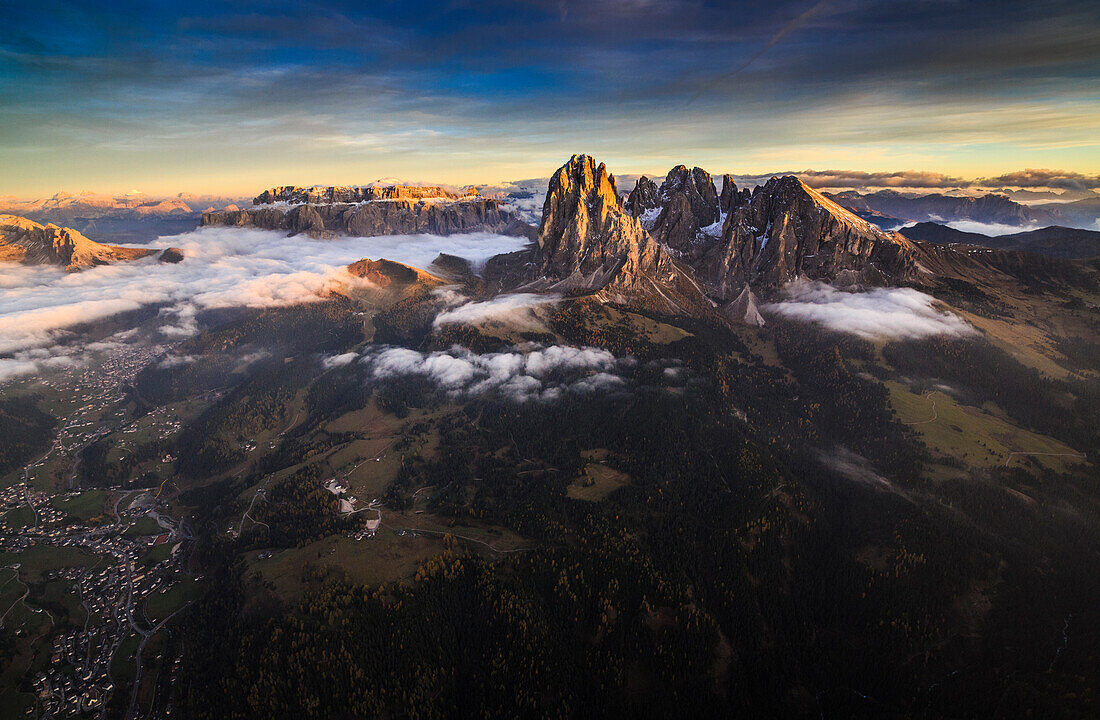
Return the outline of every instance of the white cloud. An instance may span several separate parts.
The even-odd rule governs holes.
[[[342,285],[356,281],[344,269],[346,265],[362,258],[386,258],[418,267],[427,267],[441,251],[460,256],[477,266],[496,254],[521,249],[526,239],[482,232],[444,237],[430,235],[342,238],[322,240],[270,231],[232,228],[207,228],[160,240],[157,245],[181,247],[186,260],[178,264],[160,263],[154,258],[93,268],[77,273],[65,273],[59,268],[44,266],[5,266],[0,283],[0,353],[50,345],[63,335],[64,328],[153,304],[166,304],[170,309],[163,315],[169,321],[161,331],[168,337],[181,337],[194,332],[195,311],[207,308],[278,306],[313,300]]]
[[[0,382],[23,376],[39,374],[48,371],[79,367],[84,364],[86,354],[108,352],[118,348],[114,342],[96,342],[81,348],[61,346],[41,347],[17,351],[9,358],[0,358]]]
[[[935,309],[933,297],[909,288],[881,288],[863,292],[843,292],[821,282],[795,281],[784,289],[784,298],[781,302],[765,305],[766,309],[790,318],[820,323],[831,329],[851,333],[867,339],[886,338],[916,338],[934,335],[967,335],[975,332],[972,327],[956,315]]]
[[[961,231],[981,234],[989,236],[996,236],[1019,233],[1036,229],[1037,225],[1023,226],[962,220],[943,223],[949,227]]]
[[[589,393],[617,389],[626,383],[618,373],[634,365],[633,359],[617,359],[608,351],[587,347],[553,346],[526,351],[475,354],[464,348],[456,346],[449,350],[424,353],[405,348],[369,349],[363,360],[371,377],[380,380],[405,375],[419,375],[428,378],[445,391],[457,396],[463,396],[495,393],[515,401],[555,400],[565,392]]]
[[[436,327],[446,324],[467,324],[474,325],[487,321],[508,321],[519,324],[542,327],[530,313],[531,309],[540,305],[557,301],[560,297],[527,293],[518,293],[499,296],[486,301],[470,302],[440,313],[433,322]]]
[[[186,365],[193,363],[198,359],[194,356],[190,355],[174,356],[176,355],[168,355],[157,363],[157,368],[164,369],[169,369]]]
[[[352,352],[322,358],[322,365],[326,370],[333,368],[346,366],[360,357],[358,353]]]
[[[819,461],[849,480],[880,490],[894,493],[908,499],[907,494],[899,489],[876,471],[867,459],[841,446],[837,446],[830,452],[816,451]]]

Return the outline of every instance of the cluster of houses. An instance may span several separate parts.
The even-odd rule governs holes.
[[[110,698],[116,684],[110,669],[124,640],[142,629],[147,632],[153,624],[145,617],[143,600],[157,593],[166,593],[179,582],[183,575],[179,553],[180,543],[175,543],[166,559],[158,561],[149,556],[150,549],[173,542],[173,533],[166,532],[134,537],[131,529],[135,521],[151,509],[149,503],[136,503],[119,512],[119,522],[104,525],[86,526],[71,522],[45,524],[40,514],[40,526],[22,528],[13,535],[0,534],[0,549],[17,552],[38,545],[78,548],[102,559],[83,566],[67,567],[43,572],[45,582],[63,581],[71,594],[78,599],[83,613],[69,622],[49,625],[46,637],[52,648],[48,665],[29,680],[37,697],[35,712],[44,717],[75,717],[101,708]],[[32,594],[26,601],[33,606],[35,599]],[[51,497],[47,496],[43,505],[48,507]]]

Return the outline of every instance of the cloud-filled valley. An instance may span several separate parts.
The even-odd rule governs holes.
[[[167,304],[165,335],[185,334],[196,309],[242,306],[256,307],[286,305],[313,299],[351,279],[343,267],[361,258],[385,258],[419,267],[427,267],[441,251],[465,257],[476,265],[496,254],[519,249],[523,239],[486,233],[442,237],[427,235],[314,240],[305,236],[286,237],[280,232],[221,228],[207,229],[163,239],[159,243],[181,247],[186,259],[178,264],[168,264],[149,259],[98,267],[72,274],[49,266],[7,266],[0,278],[0,353],[50,345],[64,328],[149,305]]]
[[[152,258],[97,267],[71,274],[52,266],[5,266],[0,274],[0,353],[11,355],[0,359],[0,380],[31,373],[72,360],[82,349],[62,347],[69,327],[160,304],[161,323],[153,340],[170,342],[196,333],[196,316],[200,310],[239,306],[256,307],[281,306],[314,300],[337,288],[360,281],[347,273],[344,266],[362,258],[386,258],[418,267],[427,267],[441,251],[465,257],[476,266],[495,254],[516,250],[526,241],[520,238],[482,232],[444,237],[425,235],[316,240],[303,235],[288,238],[282,233],[249,229],[209,228],[159,240],[159,244],[181,247],[186,260],[177,264],[161,263]]]

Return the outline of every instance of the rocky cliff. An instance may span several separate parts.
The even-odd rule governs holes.
[[[746,188],[739,191],[732,175],[727,174],[723,176],[723,185],[719,202],[720,210],[722,215],[726,215],[732,211],[737,209],[746,204],[751,200],[752,192]]]
[[[22,217],[10,215],[0,215],[0,261],[27,264],[46,264],[57,265],[71,271],[118,261],[127,261],[149,256],[160,252],[154,249],[117,247],[94,242],[75,230],[50,224],[42,225]]]
[[[368,236],[428,233],[442,235],[479,231],[487,231],[534,238],[534,227],[522,222],[512,211],[502,207],[496,200],[477,197],[462,200],[430,201],[403,198],[383,201],[339,202],[324,204],[264,205],[244,210],[212,212],[204,213],[201,222],[203,226],[252,227],[317,235],[336,234]]]
[[[749,202],[727,215],[721,237],[695,265],[714,297],[727,298],[740,293],[745,283],[758,287],[775,287],[798,277],[805,277],[843,284],[895,284],[912,278],[917,271],[913,244],[900,235],[883,231],[810,188],[794,176],[772,179],[754,191]]]
[[[670,170],[660,188],[658,196],[662,210],[650,229],[655,239],[680,252],[689,251],[695,242],[702,239],[703,229],[716,224],[720,217],[719,200],[711,175],[697,166],[689,171],[686,166],[680,165]]]
[[[479,197],[479,191],[473,186],[456,191],[438,186],[393,185],[370,185],[349,187],[325,186],[302,187],[296,186],[283,186],[266,190],[253,200],[253,205],[262,205],[282,202],[293,204],[307,203],[312,204],[356,203],[384,200],[414,200],[431,199],[448,200],[469,199]]]
[[[710,312],[712,307],[688,268],[677,262],[667,248],[654,240],[634,217],[624,209],[605,167],[586,155],[574,155],[550,180],[538,236],[537,260],[534,264],[538,277],[526,286],[533,289],[548,289],[569,293],[592,292],[605,301],[638,305],[662,312],[698,315]]]
[[[793,176],[774,178],[751,193],[738,190],[730,177],[725,177],[720,198],[708,173],[699,168],[674,167],[655,194],[652,182],[641,178],[623,206],[604,166],[587,156],[577,155],[555,173],[549,182],[536,258],[526,260],[517,254],[510,270],[499,263],[493,269],[502,278],[523,276],[517,269],[525,262],[557,289],[578,292],[589,291],[635,303],[640,297],[653,306],[668,309],[680,305],[700,308],[715,301],[732,305],[730,314],[756,323],[755,300],[748,286],[766,293],[799,276],[842,284],[892,285],[912,280],[920,272],[915,245],[901,235],[882,231],[813,190]],[[648,233],[637,216],[651,215],[658,207],[661,215]],[[710,299],[703,303],[698,296],[705,293]]]
[[[659,188],[651,179],[643,175],[637,181],[635,187],[629,194],[624,204],[624,209],[637,219],[647,211],[661,208],[659,196]]]

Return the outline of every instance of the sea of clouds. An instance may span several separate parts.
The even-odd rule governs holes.
[[[52,359],[73,353],[62,348],[68,327],[152,305],[164,305],[159,339],[169,341],[196,333],[196,317],[200,310],[240,306],[252,307],[283,306],[319,299],[331,290],[360,281],[347,274],[345,265],[363,258],[384,258],[426,269],[441,251],[468,259],[475,268],[496,254],[518,250],[526,244],[526,239],[483,232],[448,236],[420,235],[359,238],[313,239],[303,235],[288,237],[282,232],[232,228],[206,228],[162,239],[156,245],[180,247],[186,259],[178,264],[162,263],[153,258],[96,267],[72,274],[51,266],[0,265],[0,355],[0,380],[20,374],[29,374],[64,361]]]
[[[763,306],[767,310],[790,318],[818,323],[834,330],[851,333],[867,339],[913,339],[936,335],[964,336],[974,334],[975,330],[966,321],[954,314],[936,309],[934,297],[909,288],[879,288],[863,292],[842,291],[821,282],[797,281],[785,287],[781,301]]]

